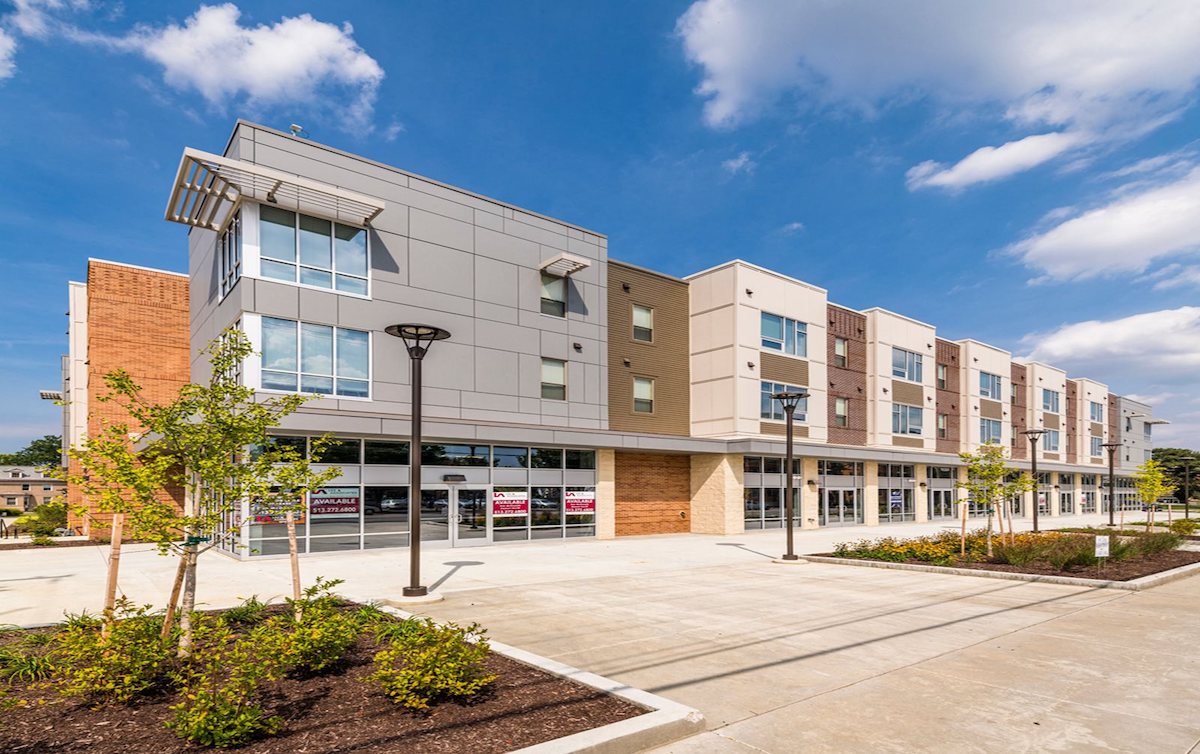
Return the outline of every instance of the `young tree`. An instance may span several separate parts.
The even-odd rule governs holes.
[[[254,389],[239,384],[239,367],[253,351],[242,332],[229,329],[205,348],[212,368],[208,384],[186,384],[172,401],[157,405],[147,400],[141,387],[121,369],[104,376],[107,392],[100,400],[116,402],[130,419],[128,423],[115,422],[70,455],[79,461],[80,470],[69,479],[80,486],[98,511],[114,514],[114,529],[126,524],[131,537],[154,542],[163,554],[174,553],[180,557],[179,577],[168,607],[164,636],[169,632],[177,594],[181,591],[179,655],[189,655],[191,644],[191,617],[195,604],[198,557],[218,544],[221,536],[238,540],[243,502],[287,516],[303,505],[304,491],[327,483],[341,473],[339,469],[314,470],[309,459],[288,445],[269,443],[266,434],[311,397],[285,394],[257,401]],[[165,491],[172,489],[184,490],[182,511]],[[115,595],[116,567],[110,570],[108,595]],[[112,598],[104,606],[111,622]]]
[[[966,479],[957,483],[959,487],[967,491],[968,499],[986,506],[988,513],[987,536],[987,554],[992,555],[993,514],[997,505],[1006,505],[1009,498],[1033,489],[1035,484],[1029,474],[1022,474],[1013,480],[1008,480],[1009,469],[1006,465],[1006,451],[1001,445],[985,444],[980,447],[977,453],[960,453],[960,459],[968,466]],[[960,553],[965,555],[966,519],[964,515],[962,525]],[[1008,529],[1011,537],[1012,528],[1011,518]]]
[[[1155,506],[1160,498],[1173,494],[1176,488],[1167,477],[1167,471],[1161,463],[1152,459],[1142,464],[1133,475],[1134,483],[1141,501],[1148,506],[1148,524],[1153,526]]]

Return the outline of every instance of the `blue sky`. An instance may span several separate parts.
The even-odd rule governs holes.
[[[611,256],[682,276],[737,256],[823,286],[833,301],[854,307],[882,306],[937,325],[943,338],[973,337],[1108,383],[1116,391],[1152,399],[1172,425],[1160,428],[1160,441],[1200,446],[1200,109],[1198,105],[1200,6],[1193,2],[917,2],[906,3],[703,0],[696,2],[362,3],[107,3],[100,0],[24,0],[0,5],[0,256],[6,273],[0,280],[0,452],[59,429],[57,407],[37,401],[37,389],[59,385],[58,356],[66,350],[66,282],[83,278],[88,256],[183,271],[186,232],[161,220],[170,181],[184,145],[220,152],[237,116],[283,129],[297,121],[317,140],[606,233]]]

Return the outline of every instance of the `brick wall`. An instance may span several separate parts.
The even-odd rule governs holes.
[[[829,387],[828,398],[829,442],[836,444],[865,446],[867,442],[867,420],[866,381],[867,359],[866,318],[863,314],[832,305],[828,305],[827,355]],[[835,406],[837,398],[846,398],[848,403],[847,427],[836,426]],[[847,339],[846,368],[836,366],[835,352],[835,338]]]
[[[629,453],[616,452],[615,457],[615,484],[616,536],[667,533],[690,532],[691,466],[690,456],[683,455]]]
[[[935,421],[936,451],[947,453],[957,453],[961,450],[964,439],[961,424],[961,414],[959,402],[963,393],[961,384],[960,363],[961,347],[953,342],[936,339],[936,361],[938,365],[945,365],[946,379],[945,388],[936,388],[936,414],[946,416],[946,434],[944,438],[937,434],[937,425]]]
[[[1011,449],[1011,457],[1015,459],[1028,459],[1028,439],[1021,433],[1027,429],[1028,417],[1028,384],[1027,369],[1024,365],[1013,363],[1011,370],[1011,380],[1014,391],[1012,403],[1012,421],[1013,437]]]
[[[98,436],[107,423],[128,422],[128,415],[115,403],[96,400],[105,392],[103,376],[119,368],[124,369],[143,390],[144,399],[154,403],[166,402],[174,398],[190,377],[188,279],[183,276],[93,260],[89,260],[87,281],[88,436]],[[105,514],[96,514],[91,533],[100,534],[111,517]],[[76,505],[85,503],[79,489],[73,488],[68,491],[69,500]],[[182,490],[169,490],[164,496],[182,505]],[[81,526],[82,522],[73,518],[72,526]]]
[[[1079,463],[1081,443],[1079,433],[1079,417],[1080,403],[1079,382],[1067,379],[1066,384],[1066,420],[1067,424],[1066,431],[1066,460],[1070,463]]]

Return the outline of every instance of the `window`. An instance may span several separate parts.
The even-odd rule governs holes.
[[[369,398],[370,375],[369,336],[367,332],[267,317],[262,317],[262,362],[261,385],[263,389],[360,398]]]
[[[563,450],[556,448],[533,448],[531,455],[531,466],[535,469],[561,469],[563,466]]]
[[[220,293],[222,298],[229,293],[240,278],[242,265],[241,218],[240,210],[234,214],[229,225],[218,241],[218,252],[221,270],[221,288]]]
[[[848,343],[847,339],[839,337],[835,337],[834,342],[834,366],[843,368],[847,367],[848,359]]]
[[[360,440],[344,440],[336,439],[328,442],[320,458],[320,463],[335,464],[361,464]]]
[[[1058,430],[1047,430],[1044,435],[1044,452],[1058,452],[1060,447],[1060,434]]]
[[[1103,437],[1090,437],[1090,455],[1093,457],[1099,457],[1103,455],[1102,451]]]
[[[916,406],[894,403],[892,409],[893,434],[905,434],[918,435],[922,434],[922,409]]]
[[[761,343],[763,348],[803,357],[807,355],[806,340],[806,324],[801,322],[768,313],[761,312]]]
[[[640,413],[653,413],[654,409],[654,379],[639,377],[633,377],[633,411]]]
[[[1048,412],[1059,413],[1060,397],[1059,392],[1047,389],[1043,389],[1043,410]]]
[[[938,439],[947,439],[948,435],[948,414],[937,414],[937,435]]]
[[[528,468],[529,464],[529,449],[524,447],[509,447],[495,446],[492,451],[493,459],[493,467],[498,468]]]
[[[490,465],[490,448],[486,445],[421,444],[421,464],[433,466],[449,466],[486,467]]]
[[[593,450],[577,450],[567,449],[565,452],[565,468],[568,470],[594,470],[596,467],[596,452]]]
[[[17,505],[17,497],[13,496],[7,496],[6,499],[6,505]]]
[[[1000,376],[984,372],[980,372],[980,393],[981,397],[997,400],[1001,400],[1002,394],[1002,384]]]
[[[760,418],[783,421],[787,418],[781,402],[771,396],[781,392],[804,392],[805,388],[763,381],[761,387]],[[793,415],[793,422],[806,422],[808,397],[804,397],[798,402]]]
[[[906,380],[919,383],[923,381],[922,370],[922,355],[899,348],[893,347],[893,364],[892,373],[894,377],[898,377]]]
[[[1001,421],[989,419],[980,419],[980,444],[1000,444],[1002,440],[1002,426]]]
[[[566,311],[566,278],[541,273],[541,313],[558,317],[565,317]]]
[[[649,343],[653,341],[653,308],[637,305],[633,305],[632,314],[633,329],[632,336],[634,340],[645,342]]]
[[[1104,422],[1104,408],[1103,404],[1096,402],[1089,402],[1089,417],[1091,422]]]
[[[1145,439],[1150,439],[1152,435],[1152,424],[1148,422],[1143,422],[1143,431]]]
[[[839,427],[848,427],[848,422],[849,398],[837,397],[835,400],[834,412],[835,416],[835,425]]]
[[[43,505],[51,502],[53,498],[49,496],[43,496],[42,501]]]
[[[25,483],[21,485],[21,490],[24,491],[29,491],[30,489],[30,484],[26,483]]]
[[[947,389],[947,366],[944,364],[937,364],[936,369],[936,386],[940,389]]]
[[[862,462],[839,461],[827,460],[818,460],[818,474],[821,476],[863,476],[863,466]]]
[[[555,359],[543,358],[541,369],[541,395],[542,399],[561,400],[566,400],[566,361]]]
[[[409,465],[409,444],[405,442],[366,440],[364,444],[364,463],[370,465]]]
[[[362,229],[265,205],[259,205],[261,274],[265,278],[336,290],[365,296],[368,292],[367,231]]]
[[[43,491],[50,491],[52,490],[52,486],[50,485],[43,485],[42,488]]]

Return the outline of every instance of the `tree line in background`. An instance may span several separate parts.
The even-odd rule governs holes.
[[[0,453],[0,466],[27,466],[42,467],[46,466],[57,467],[61,462],[61,448],[62,438],[58,435],[46,435],[41,438],[33,440],[22,450],[12,453]]]

